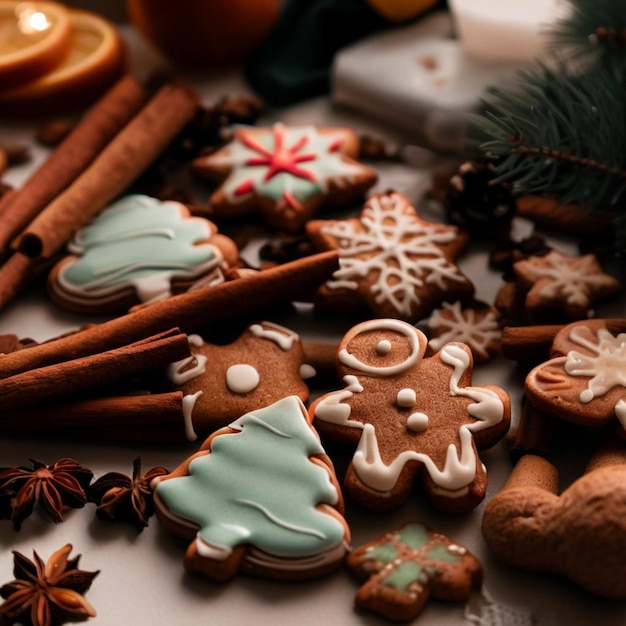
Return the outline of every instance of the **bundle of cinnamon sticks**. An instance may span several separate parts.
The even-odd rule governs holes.
[[[132,76],[128,75],[118,81],[85,116],[68,136],[21,187],[4,195],[0,201],[0,258],[5,260],[0,269],[0,308],[14,298],[54,253],[60,250],[78,230],[130,185],[162,152],[176,136],[195,116],[199,105],[198,95],[182,82],[167,82],[152,94]]]

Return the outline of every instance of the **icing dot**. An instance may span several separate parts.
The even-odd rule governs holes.
[[[314,367],[308,364],[302,364],[299,369],[299,373],[300,377],[304,380],[315,377],[317,373]]]
[[[411,430],[418,432],[424,431],[428,426],[428,416],[423,413],[417,412],[410,415],[407,420],[407,427]]]
[[[376,347],[376,351],[379,355],[383,356],[388,354],[391,350],[391,342],[388,340],[383,340],[379,341]]]
[[[257,387],[260,379],[258,371],[252,366],[248,364],[237,364],[229,367],[226,373],[226,384],[229,390],[235,393],[248,393]]]
[[[590,389],[586,389],[580,394],[579,398],[582,403],[587,403],[594,399],[594,394],[592,390]]]
[[[398,391],[396,401],[399,407],[406,407],[408,408],[416,405],[417,400],[415,390],[409,388],[405,388]]]

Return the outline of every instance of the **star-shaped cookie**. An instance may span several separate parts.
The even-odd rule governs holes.
[[[345,310],[367,307],[377,316],[401,319],[413,323],[425,317],[445,300],[467,300],[473,295],[474,287],[453,261],[467,243],[467,237],[455,227],[422,220],[407,197],[395,191],[370,197],[365,204],[359,217],[340,220],[313,220],[307,226],[307,232],[313,243],[320,250],[338,250],[340,267],[316,294],[315,303],[318,308],[329,310]]]
[[[259,212],[269,226],[292,233],[300,230],[322,205],[339,205],[360,198],[377,179],[377,174],[371,169],[357,162],[359,139],[354,132],[346,128],[288,127],[279,123],[266,128],[240,127],[235,130],[233,138],[226,146],[214,153],[193,160],[191,170],[201,177],[220,183],[220,187],[212,195],[209,202],[211,214],[217,217],[234,218]]]
[[[595,255],[589,254],[578,257],[570,257],[554,250],[543,256],[532,256],[527,259],[515,263],[513,267],[517,282],[526,293],[525,300],[526,312],[531,316],[542,311],[560,309],[571,319],[587,318],[594,303],[621,292],[622,288],[620,282],[604,272]]]
[[[420,330],[402,320],[383,319],[364,322],[352,328],[339,343],[338,372],[345,384],[344,389],[326,394],[312,404],[310,412],[321,435],[339,443],[358,444],[345,479],[345,488],[357,502],[372,510],[390,510],[402,504],[409,496],[413,482],[419,476],[430,502],[440,510],[458,512],[470,510],[483,499],[486,491],[486,471],[476,451],[497,443],[507,432],[510,419],[510,400],[505,390],[492,385],[472,386],[472,353],[467,345],[455,342],[446,344],[432,357],[424,358],[428,340]]]

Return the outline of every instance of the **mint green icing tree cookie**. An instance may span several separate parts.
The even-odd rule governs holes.
[[[306,410],[299,397],[290,396],[265,408],[248,413],[209,438],[198,453],[157,484],[155,498],[160,519],[176,533],[191,536],[190,528],[196,529],[195,539],[187,552],[186,567],[217,580],[229,578],[240,568],[251,573],[286,579],[311,577],[330,570],[340,564],[349,540],[347,526],[337,509],[343,506],[332,466],[308,420]]]

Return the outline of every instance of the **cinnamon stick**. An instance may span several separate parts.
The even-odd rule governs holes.
[[[84,170],[119,131],[139,110],[148,98],[148,93],[132,76],[128,75],[119,80],[90,110],[77,125],[71,133],[19,189],[14,191],[9,198],[1,203],[2,217],[0,224],[0,253],[5,252],[11,242],[36,216],[40,211],[60,193]]]
[[[252,276],[181,294],[136,310],[126,315],[67,336],[0,357],[0,379],[36,368],[112,349],[134,341],[143,336],[177,326],[189,334],[200,333],[216,322],[239,315],[243,310],[250,312],[270,306],[303,298],[330,277],[338,267],[338,258],[336,250],[310,256],[260,272]]]
[[[120,440],[122,434],[125,441],[131,440],[136,441],[160,441],[160,437],[154,437],[154,433],[167,428],[169,442],[180,442],[189,441],[186,431],[183,409],[183,392],[178,391],[170,393],[107,397],[39,405],[3,412],[0,416],[0,432],[22,433],[31,432],[51,433],[55,431],[69,429],[83,438],[89,434],[92,438]]]
[[[182,333],[172,336],[155,336],[112,350],[28,371],[0,380],[0,410],[5,411],[35,405],[106,385],[190,356],[190,351],[187,336]]]
[[[37,259],[33,259],[19,252],[14,252],[0,267],[0,310],[17,295],[30,284],[47,264]]]
[[[64,191],[48,204],[19,237],[16,244],[19,250],[31,257],[47,257],[65,245],[74,233],[128,187],[153,161],[195,115],[198,107],[198,97],[190,88],[181,83],[172,83],[162,86],[143,108],[108,144],[85,170]]]
[[[538,361],[548,358],[553,341],[558,332],[567,325],[546,325],[507,327],[503,328],[502,345],[502,351],[505,357],[515,361]],[[626,319],[620,318],[605,319],[607,329],[614,334],[626,332]]]

